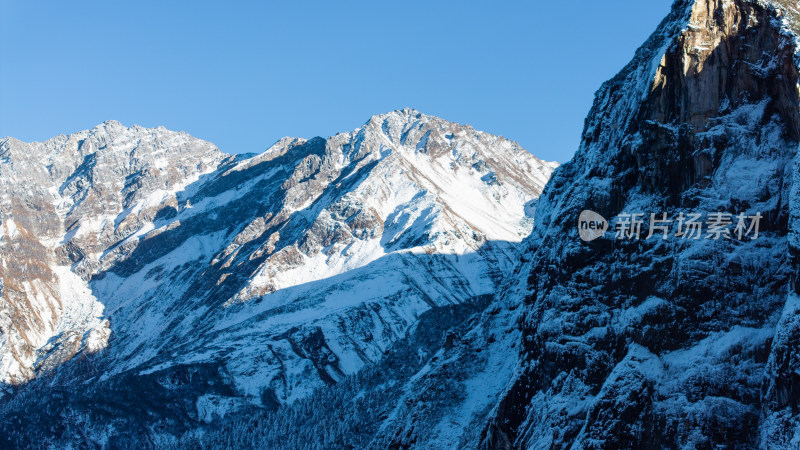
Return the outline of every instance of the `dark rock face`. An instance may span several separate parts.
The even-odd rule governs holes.
[[[783,12],[765,3],[734,0],[677,1],[670,15],[624,70],[601,88],[586,123],[582,144],[574,160],[556,171],[539,202],[533,239],[536,243],[529,279],[531,293],[524,301],[522,371],[502,401],[484,436],[486,448],[713,448],[719,445],[747,448],[763,445],[789,446],[796,439],[798,387],[796,273],[796,169],[794,164],[799,138],[796,44]],[[677,216],[681,212],[763,215],[758,239],[656,239],[638,240],[616,240],[612,229],[604,237],[586,244],[577,238],[576,220],[585,208],[611,219],[624,212]]]

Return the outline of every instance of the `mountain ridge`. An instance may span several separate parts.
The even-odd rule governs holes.
[[[213,392],[195,392],[190,418],[208,410],[206,394],[224,411],[258,406],[271,408],[290,402],[379,360],[387,349],[406,334],[426,310],[475,301],[493,291],[516,264],[522,239],[530,230],[535,201],[556,163],[543,162],[508,140],[407,109],[374,116],[360,128],[325,139],[283,138],[260,155],[244,158],[224,154],[211,144],[183,133],[106,123],[92,129],[34,144],[3,140],[0,150],[15,155],[0,167],[14,201],[2,205],[3,247],[28,250],[2,253],[1,277],[8,306],[0,317],[4,352],[2,358],[7,395],[16,396],[14,385],[42,374],[68,372],[57,368],[79,355],[105,371],[95,390],[130,382],[129,376],[143,380],[166,380],[185,370],[214,366],[220,375],[205,374]],[[41,267],[38,278],[14,271],[22,254],[31,256],[24,267]],[[50,155],[41,162],[35,155]]]

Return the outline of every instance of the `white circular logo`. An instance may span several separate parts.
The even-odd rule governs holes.
[[[578,220],[578,229],[580,238],[584,241],[587,242],[594,240],[604,235],[608,228],[608,221],[596,212],[589,210],[585,210],[580,213]]]

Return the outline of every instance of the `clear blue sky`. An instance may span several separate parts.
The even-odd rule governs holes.
[[[579,0],[512,2],[459,1],[343,2],[65,1],[0,1],[0,135],[34,141],[89,128],[111,118],[128,125],[165,126],[211,141],[228,153],[260,152],[282,136],[323,137],[357,128],[372,115],[407,107],[511,138],[541,158],[564,162],[573,155],[595,90],[624,65],[670,9],[670,0]]]

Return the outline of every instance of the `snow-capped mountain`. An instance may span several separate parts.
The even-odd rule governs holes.
[[[797,281],[800,121],[800,7],[786,0],[677,0],[668,16],[622,71],[598,90],[575,159],[560,167],[537,159],[507,140],[406,109],[375,117],[355,131],[325,139],[283,139],[261,155],[234,158],[184,134],[107,123],[89,131],[30,145],[8,138],[0,143],[2,198],[2,296],[0,359],[6,395],[0,403],[0,444],[74,446],[229,448],[608,448],[798,448],[800,444],[800,292]],[[760,218],[758,235],[712,237],[708,221],[714,216]],[[586,209],[609,220],[596,239],[586,242],[579,234],[579,218]],[[620,232],[626,213],[644,216],[639,240]],[[682,236],[684,217],[698,213],[705,227],[695,240]],[[648,227],[656,217],[682,218],[663,233]]]
[[[89,380],[94,389],[125,386],[127,396],[157,396],[150,383],[169,393],[189,384],[194,391],[183,414],[200,421],[248,407],[275,408],[375,363],[432,308],[475,302],[494,294],[521,259],[521,240],[531,232],[536,201],[556,164],[539,160],[512,141],[406,109],[374,117],[357,130],[324,139],[284,138],[259,156],[229,157],[207,142],[161,128],[148,129],[107,122],[91,130],[34,144],[8,138],[0,142],[2,197],[2,253],[3,307],[0,318],[0,378],[10,394],[19,383],[44,375]]]

